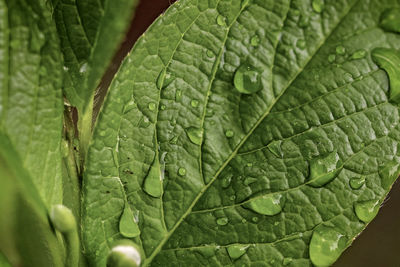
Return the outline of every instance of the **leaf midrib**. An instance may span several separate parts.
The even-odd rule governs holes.
[[[297,73],[288,83],[288,84],[282,91],[275,99],[275,100],[266,111],[254,125],[249,132],[236,147],[231,154],[218,170],[214,176],[210,181],[199,193],[193,201],[187,210],[179,219],[171,230],[165,236],[153,252],[143,263],[143,267],[147,266],[151,263],[153,259],[161,250],[163,246],[169,239],[175,231],[183,221],[192,211],[192,209],[198,201],[212,184],[218,178],[220,174],[230,162],[236,155],[239,150],[242,146],[252,134],[254,131],[269,114],[272,109],[286,91],[293,83],[309,64],[314,57],[327,41],[343,22],[346,17],[350,14],[352,9],[357,5],[360,0],[356,0],[353,5],[348,8],[348,9],[340,19],[336,26],[332,28],[332,29],[317,47],[306,62],[303,68],[299,69]],[[242,13],[243,9],[248,6],[243,6],[243,7],[231,24],[227,32],[227,36],[229,36],[230,28]],[[214,83],[211,80],[210,83]]]

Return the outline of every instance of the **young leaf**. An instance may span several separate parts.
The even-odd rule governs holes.
[[[22,162],[13,147],[7,136],[0,132],[0,203],[1,201],[0,210],[1,217],[0,224],[0,250],[2,251],[13,266],[63,266],[63,249],[52,228],[49,223],[47,209],[35,188],[28,174],[22,166]],[[2,267],[2,260],[0,256],[0,264]]]
[[[99,1],[97,0],[53,0],[54,12],[54,17],[60,39],[65,61],[66,79],[64,86],[64,92],[72,105],[77,107],[82,112],[86,110],[95,90],[99,83],[101,78],[111,61],[123,38],[131,19],[137,0],[122,0],[118,1],[106,0]]]
[[[386,73],[373,62],[369,53],[376,47],[400,49],[400,35],[385,32],[379,27],[380,14],[388,8],[399,7],[398,1],[373,1],[341,0],[336,1],[208,0],[181,0],[159,18],[138,42],[115,78],[99,118],[88,155],[84,184],[83,222],[85,247],[91,264],[104,265],[110,242],[123,238],[118,231],[118,224],[126,204],[130,205],[140,229],[140,237],[133,240],[144,250],[143,266],[191,266],[194,262],[204,266],[250,265],[262,262],[270,266],[290,265],[295,266],[327,266],[333,263],[373,217],[400,171],[400,155],[398,151],[400,132],[398,107],[389,102],[389,81]],[[152,170],[154,162],[163,163],[160,169],[161,197],[146,188],[149,184],[156,184]],[[354,178],[365,178],[365,185],[353,190],[348,181]],[[145,183],[150,174],[153,183]]]
[[[20,156],[24,166],[29,172],[41,196],[47,205],[61,203],[62,199],[61,157],[60,146],[61,140],[63,107],[61,87],[62,75],[62,57],[55,27],[51,19],[51,12],[47,9],[45,0],[28,1],[24,0],[0,0],[0,129],[7,133]]]

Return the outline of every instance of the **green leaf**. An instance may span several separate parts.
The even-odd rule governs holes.
[[[53,203],[62,203],[61,155],[60,148],[62,128],[62,118],[63,110],[61,84],[62,86],[62,56],[55,26],[51,19],[51,14],[47,7],[44,0],[29,1],[25,0],[0,0],[0,129],[7,133],[20,156],[24,166],[28,171],[44,202],[49,206]]]
[[[63,266],[63,249],[53,230],[52,226],[49,223],[46,205],[42,201],[31,180],[28,173],[22,166],[22,162],[13,147],[8,137],[0,132],[0,175],[1,179],[0,190],[0,212],[1,216],[0,225],[0,251],[2,251],[13,266]]]
[[[146,252],[141,266],[251,266],[261,262],[267,266],[303,266],[331,264],[363,229],[374,215],[376,205],[381,204],[399,172],[400,160],[399,148],[400,132],[398,107],[389,102],[389,82],[387,74],[372,61],[370,53],[376,47],[400,49],[400,35],[385,32],[379,26],[381,13],[388,8],[400,7],[398,0],[376,1],[338,0],[334,1],[212,0],[181,0],[166,11],[141,38],[123,64],[114,80],[97,123],[88,155],[83,187],[84,193],[83,215],[84,241],[91,264],[103,265],[111,243],[124,237],[118,232],[118,224],[127,202],[130,206],[142,234],[133,240]],[[154,183],[153,164],[158,160],[164,166],[161,170],[162,195],[147,193],[146,186]],[[349,181],[354,178],[365,178],[364,186],[352,190]],[[191,134],[187,129],[196,129],[200,136]],[[373,200],[374,206],[365,203]]]
[[[137,0],[122,0],[118,1],[106,0],[53,0],[54,12],[54,17],[60,39],[65,61],[66,78],[65,76],[64,92],[72,105],[77,107],[81,112],[85,111],[93,97],[96,88],[119,46],[123,40],[131,19]]]

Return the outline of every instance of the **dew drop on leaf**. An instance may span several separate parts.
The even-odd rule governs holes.
[[[380,27],[386,31],[400,33],[400,8],[389,8],[382,13],[380,20]]]
[[[336,47],[336,54],[340,55],[344,55],[346,52],[346,50],[344,46],[340,45]]]
[[[169,142],[171,144],[177,144],[178,138],[178,136],[175,136],[171,138]]]
[[[156,104],[154,103],[149,103],[148,106],[149,110],[154,111],[156,108]]]
[[[239,258],[246,253],[246,251],[248,247],[248,245],[232,245],[228,247],[227,246],[227,250],[229,257],[233,260],[235,260]]]
[[[229,220],[227,219],[229,218],[224,217],[222,218],[220,218],[216,220],[216,223],[221,226],[227,225]]]
[[[202,130],[198,128],[194,127],[190,127],[186,129],[187,136],[188,136],[191,142],[197,145],[201,145],[202,141]]]
[[[214,58],[215,57],[214,53],[210,50],[207,50],[206,54],[208,58]]]
[[[221,26],[227,26],[226,22],[226,18],[224,16],[220,15],[217,16],[217,20],[216,20],[218,25]]]
[[[260,39],[258,35],[254,35],[250,40],[250,42],[251,46],[256,47],[258,47],[260,43]]]
[[[318,13],[321,13],[322,12],[324,8],[324,4],[323,0],[313,0],[312,5],[314,11]]]
[[[367,200],[369,201],[364,201],[356,202],[354,205],[354,210],[356,215],[358,219],[366,223],[370,222],[378,214],[379,208],[379,200]]]
[[[166,71],[166,69],[163,69],[158,76],[156,83],[156,85],[158,89],[162,89],[166,87],[170,84],[171,84],[174,79],[174,76]]]
[[[88,67],[88,63],[86,62],[84,62],[81,66],[79,70],[80,73],[83,74],[87,72]]]
[[[342,234],[337,231],[332,227],[323,225],[318,225],[313,232],[311,240],[309,247],[310,258],[313,264],[318,267],[324,267],[332,265],[336,261],[347,246],[347,238]]]
[[[336,55],[332,54],[331,53],[328,57],[328,61],[329,63],[333,63],[336,59]]]
[[[198,107],[199,103],[199,101],[197,100],[191,100],[191,106],[195,108]]]
[[[260,72],[256,70],[250,66],[246,64],[244,64],[239,67],[236,71],[234,76],[234,80],[233,82],[235,87],[240,93],[247,94],[252,94],[257,92],[262,89],[261,77]]]
[[[274,156],[280,158],[284,155],[283,154],[281,146],[282,142],[281,140],[275,140],[277,141],[273,141],[267,145],[268,149]]]
[[[351,188],[355,190],[357,190],[361,188],[364,184],[365,182],[365,178],[363,177],[357,178],[359,177],[353,177],[355,178],[351,178],[349,182]]]
[[[225,136],[229,138],[233,137],[234,136],[234,132],[232,130],[228,130],[225,132]]]
[[[223,178],[221,182],[221,186],[224,188],[228,188],[230,184],[232,179],[232,175],[230,175],[228,176]]]
[[[186,169],[181,167],[181,168],[178,169],[178,174],[181,176],[185,176],[186,174]]]
[[[166,106],[162,104],[160,107],[161,110],[165,110],[166,108]]]
[[[259,218],[257,217],[253,217],[252,220],[254,223],[258,222]]]
[[[340,166],[341,162],[339,156],[335,151],[327,155],[315,158],[310,161],[310,166],[309,185],[315,187],[321,187],[333,180],[340,172],[342,168]]]
[[[359,50],[353,53],[351,57],[353,59],[361,59],[365,57],[367,53],[366,51],[362,49],[363,50]]]
[[[245,202],[245,207],[249,208],[250,209],[259,214],[271,216],[279,214],[282,210],[285,200],[284,202],[284,197],[280,194],[270,194],[268,195],[260,196],[252,199],[246,203]]]
[[[144,180],[143,185],[143,190],[148,194],[153,197],[160,198],[163,192],[162,185],[162,179],[160,162],[156,156],[151,167],[147,175]]]
[[[400,104],[400,63],[400,51],[394,49],[386,48],[375,48],[371,53],[373,61],[381,68],[384,69],[389,77],[390,85],[389,99],[392,103],[396,104]]]
[[[141,233],[137,224],[134,220],[134,216],[132,211],[127,203],[125,203],[125,206],[119,222],[119,230],[120,232],[124,237],[131,238],[138,236]]]

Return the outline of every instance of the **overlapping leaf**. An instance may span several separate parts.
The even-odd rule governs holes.
[[[128,207],[133,213],[141,234],[134,239],[145,251],[144,266],[220,266],[261,264],[265,266],[310,266],[315,250],[310,253],[310,238],[322,235],[340,242],[340,250],[319,258],[336,256],[361,232],[377,210],[398,174],[400,161],[398,147],[400,132],[398,107],[388,102],[389,84],[386,73],[375,65],[369,54],[376,47],[400,48],[400,35],[385,32],[378,26],[381,13],[386,9],[400,6],[400,2],[395,0],[278,1],[260,0],[181,0],[158,19],[139,41],[125,61],[113,83],[99,118],[89,152],[84,184],[84,240],[90,263],[102,266],[110,246],[114,240],[123,238],[118,228],[122,213]],[[244,69],[252,71],[250,83],[256,86],[259,78],[263,89],[253,94],[244,94],[234,77]],[[154,178],[159,176],[160,191]]]

